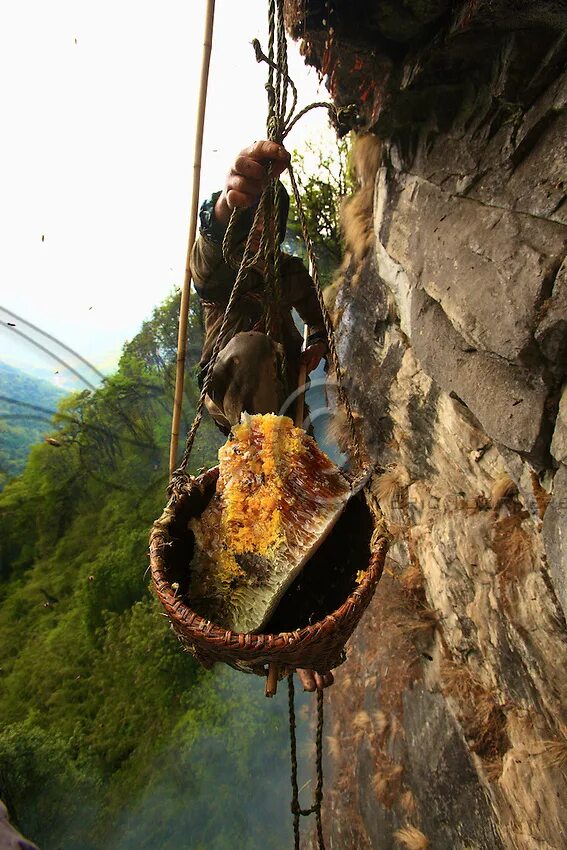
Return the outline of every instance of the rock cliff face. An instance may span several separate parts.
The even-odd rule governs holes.
[[[567,7],[561,2],[419,0],[328,3],[288,0],[287,27],[301,42],[306,59],[321,70],[337,105],[356,104],[358,114],[355,158],[361,189],[345,208],[345,229],[349,251],[341,276],[329,294],[342,358],[367,449],[386,471],[371,483],[383,510],[391,547],[386,572],[328,700],[327,826],[330,847],[423,850],[560,850],[567,847],[567,393],[567,109]]]

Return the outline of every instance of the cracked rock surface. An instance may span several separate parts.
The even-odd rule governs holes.
[[[381,506],[391,546],[384,576],[328,697],[326,825],[330,847],[387,850],[402,846],[440,850],[556,850],[567,847],[567,420],[567,3],[479,0],[464,2],[288,2],[285,21],[310,63],[319,68],[337,105],[356,104],[359,135],[370,136],[381,149],[380,166],[368,174],[369,160],[354,155],[361,186],[374,179],[373,209],[367,211],[375,241],[362,260],[353,246],[334,289],[332,306],[339,351],[367,449],[385,471],[370,483]]]

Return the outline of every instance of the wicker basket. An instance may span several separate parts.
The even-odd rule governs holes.
[[[194,542],[192,532],[187,528],[190,518],[200,515],[214,493],[218,474],[218,466],[194,478],[188,478],[183,486],[177,486],[161,517],[154,523],[150,537],[150,557],[152,578],[158,596],[182,644],[207,668],[219,660],[236,668],[265,676],[271,667],[279,679],[298,667],[308,668],[324,674],[344,661],[344,647],[370,601],[382,572],[387,546],[385,539],[378,534],[376,519],[361,493],[351,499],[358,499],[369,515],[365,527],[367,563],[360,563],[359,568],[366,570],[362,580],[337,608],[315,623],[293,631],[270,634],[248,634],[236,633],[218,626],[191,610],[184,598],[188,582]]]

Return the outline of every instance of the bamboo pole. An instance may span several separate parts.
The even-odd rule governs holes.
[[[214,18],[215,0],[207,0],[206,10],[199,96],[195,138],[192,194],[185,273],[181,297],[177,349],[175,395],[172,419],[169,464],[170,476],[176,468],[176,463],[184,386],[184,382],[191,279],[190,256],[196,236],[201,170],[201,163],[206,103]]]
[[[265,685],[265,696],[270,698],[276,695],[278,682],[279,670],[279,665],[274,662],[270,662]]]

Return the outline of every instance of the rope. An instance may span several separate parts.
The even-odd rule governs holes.
[[[253,219],[242,258],[238,264],[232,253],[233,236],[239,210],[233,209],[223,240],[223,258],[238,271],[226,308],[220,330],[211,356],[192,425],[187,437],[185,450],[180,464],[173,474],[169,487],[170,493],[188,478],[185,472],[196,434],[202,419],[205,401],[212,379],[214,367],[228,324],[228,318],[238,297],[242,282],[248,270],[263,259],[265,276],[267,280],[266,319],[266,332],[271,335],[277,328],[280,302],[280,253],[276,230],[279,225],[280,203],[280,189],[278,179],[272,179],[263,191]],[[281,144],[298,120],[310,110],[320,107],[326,108],[333,123],[337,126],[340,119],[333,104],[321,102],[310,104],[294,116],[297,103],[297,90],[288,73],[287,46],[284,23],[283,0],[268,0],[268,53],[264,54],[256,38],[253,43],[257,61],[268,64],[268,79],[266,86],[268,101],[267,132],[269,139]],[[358,471],[358,479],[362,480],[364,465],[353,413],[344,386],[344,379],[335,344],[333,325],[324,301],[315,252],[307,227],[307,223],[294,173],[291,164],[288,169],[303,236],[312,271],[312,278],[323,318],[331,360],[336,378],[338,397],[346,412],[349,429],[349,442]],[[251,250],[251,237],[263,217],[263,229],[259,249],[253,256]],[[292,104],[287,114],[288,87],[292,93]],[[282,376],[285,384],[285,363]]]
[[[215,364],[226,332],[231,311],[240,294],[241,285],[249,269],[263,259],[268,296],[265,321],[267,334],[273,332],[276,321],[281,318],[279,228],[281,199],[279,182],[276,178],[270,180],[263,192],[254,215],[241,260],[237,264],[231,249],[237,217],[240,213],[236,208],[232,211],[225,234],[222,247],[224,260],[238,270],[228,301],[200,395],[193,423],[187,437],[185,450],[179,466],[173,473],[169,486],[169,493],[183,490],[187,482],[186,469],[197,431],[201,422],[206,398],[212,379]],[[314,108],[323,107],[328,109],[330,118],[338,129],[340,117],[332,103],[312,103],[294,116],[297,103],[297,90],[288,73],[287,46],[284,23],[283,0],[269,0],[268,7],[269,38],[267,56],[263,53],[257,39],[253,43],[257,62],[266,62],[268,66],[268,80],[266,86],[268,101],[267,131],[269,139],[281,144],[286,136],[301,117]],[[324,717],[323,712],[323,691],[317,690],[316,765],[317,779],[312,807],[303,810],[299,803],[297,749],[293,673],[288,678],[288,690],[293,823],[295,850],[300,850],[300,817],[315,814],[319,850],[325,850],[321,814],[323,795],[322,743]],[[294,172],[290,164],[289,175],[312,273],[312,277],[323,319],[328,342],[329,352],[336,378],[339,399],[346,411],[349,427],[349,440],[358,469],[358,480],[362,481],[365,474],[362,470],[363,464],[354,417],[343,383],[344,378],[335,345],[333,324],[324,302],[316,258]],[[261,220],[263,224],[259,250],[253,255],[251,245],[253,236]],[[292,94],[292,105],[287,113],[288,88]],[[285,383],[285,363],[283,377]]]
[[[170,493],[181,486],[185,482],[186,476],[185,472],[196,434],[201,421],[206,396],[210,387],[214,367],[228,323],[229,316],[233,305],[238,298],[240,287],[247,271],[247,264],[251,251],[251,241],[255,228],[258,223],[261,211],[261,205],[258,206],[245,246],[243,259],[229,298],[221,326],[212,354],[197,406],[196,414],[187,438],[185,450],[179,466],[174,472],[168,489]],[[234,210],[231,217],[231,223],[235,217],[236,210]]]
[[[299,802],[297,748],[295,709],[294,704],[295,691],[292,673],[288,677],[288,698],[289,718],[292,796],[291,807],[293,818],[294,846],[295,850],[300,850],[300,817],[315,814],[319,850],[325,850],[322,828],[321,810],[323,798],[322,741],[324,720],[323,705],[324,695],[322,690],[317,690],[317,716],[316,739],[316,772],[317,778],[312,807],[305,809],[301,809]]]

